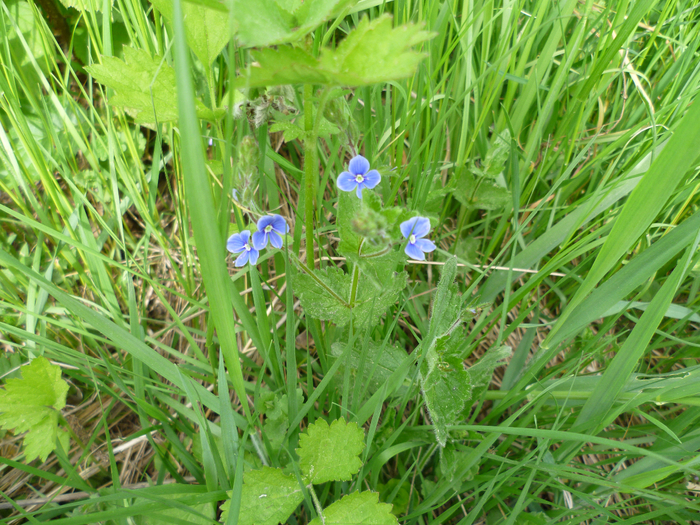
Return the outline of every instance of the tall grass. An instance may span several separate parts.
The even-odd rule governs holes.
[[[700,6],[689,0],[597,3],[573,1],[362,1],[343,18],[326,24],[314,37],[338,42],[363,18],[392,13],[395,23],[421,22],[436,35],[421,47],[426,56],[411,79],[352,90],[347,97],[359,132],[361,152],[387,173],[377,190],[384,201],[433,217],[439,246],[430,265],[409,265],[410,286],[376,331],[357,340],[367,360],[370,339],[413,351],[427,331],[431,299],[441,263],[454,254],[460,261],[459,291],[487,305],[468,327],[469,364],[494,345],[509,344],[515,353],[462,425],[451,464],[437,444],[409,363],[389,379],[397,393],[371,392],[369,374],[354,379],[333,347],[344,335],[329,324],[305,318],[286,279],[290,262],[281,253],[244,272],[221,266],[230,222],[242,226],[245,216],[229,196],[241,139],[252,134],[259,144],[260,199],[265,207],[293,220],[293,250],[303,246],[302,145],[229,114],[220,126],[197,120],[191,96],[233,101],[229,82],[251,61],[247,50],[229,45],[211,66],[212,91],[205,90],[206,73],[186,48],[180,26],[171,27],[149,2],[117,0],[106,17],[107,1],[82,11],[55,4],[70,33],[61,32],[41,3],[13,0],[0,4],[0,342],[0,377],[19,377],[22,364],[41,354],[60,366],[71,387],[65,413],[77,438],[42,464],[25,462],[20,437],[6,432],[0,444],[0,513],[8,523],[54,520],[63,523],[157,523],[159,513],[181,511],[160,519],[180,523],[211,523],[214,502],[239,494],[243,468],[288,465],[301,431],[314,420],[344,417],[365,426],[367,444],[357,481],[327,483],[318,495],[325,506],[357,487],[378,491],[403,523],[698,523],[699,401],[699,274]],[[124,43],[176,66],[180,123],[139,126],[84,69],[110,55],[121,56]],[[505,129],[515,138],[502,178],[513,199],[504,209],[479,210],[438,189],[485,157]],[[314,218],[317,265],[336,265],[336,178],[352,154],[337,134],[318,147],[319,180]],[[262,400],[268,391],[284,394],[290,428],[276,453],[264,431]],[[316,515],[309,500],[289,522],[306,523]],[[303,89],[295,85],[295,104],[303,100]]]

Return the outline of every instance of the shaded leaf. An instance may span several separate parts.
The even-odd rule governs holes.
[[[470,173],[463,171],[457,174],[456,182],[454,186],[453,195],[457,200],[465,206],[485,210],[502,210],[513,202],[511,194],[507,189],[492,183],[487,178],[481,177],[476,177]]]
[[[365,491],[367,492],[355,492],[345,496],[328,507],[323,511],[324,515],[323,521],[318,517],[311,521],[309,525],[393,525],[398,523],[396,518],[391,512],[392,504],[379,503],[379,495],[375,492]]]
[[[29,431],[24,438],[26,461],[40,457],[42,461],[46,460],[50,452],[56,448],[57,431],[59,412],[65,406],[68,384],[61,379],[61,369],[42,357],[37,357],[28,365],[22,368],[22,379],[8,379],[4,389],[0,391],[0,426],[7,429],[13,429],[16,434]]]
[[[508,359],[512,354],[512,349],[508,346],[502,346],[495,348],[491,348],[472,366],[467,370],[472,386],[472,399],[477,402],[487,389],[492,379],[495,368],[506,364],[503,360]]]
[[[354,422],[348,423],[343,419],[334,420],[330,426],[322,419],[318,419],[315,423],[310,425],[305,433],[300,435],[300,447],[296,450],[300,458],[299,465],[305,477],[312,483],[317,484],[332,481],[348,480],[359,471],[362,465],[359,455],[364,448],[364,431]]]
[[[294,476],[284,474],[281,469],[264,467],[260,470],[253,470],[245,473],[241,497],[241,505],[238,520],[239,525],[275,525],[285,522],[303,499],[302,490]],[[221,506],[223,523],[227,520],[230,506],[230,498]]]

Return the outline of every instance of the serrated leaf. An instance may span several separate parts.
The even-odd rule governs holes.
[[[273,124],[269,129],[270,132],[278,132],[283,131],[284,142],[290,142],[296,139],[305,135],[305,130],[299,125],[294,121],[278,121]]]
[[[61,379],[61,369],[42,357],[37,357],[28,365],[22,368],[22,379],[8,379],[4,389],[0,391],[0,426],[7,429],[14,429],[15,434],[28,431],[24,438],[26,461],[31,461],[39,456],[44,462],[56,446],[59,411],[65,406],[68,384]]]
[[[503,172],[510,152],[510,131],[506,129],[494,138],[494,142],[487,153],[478,172],[480,175],[493,179]]]
[[[259,397],[255,399],[255,408],[266,416],[262,430],[274,450],[279,450],[282,444],[289,426],[288,409],[288,398],[287,394],[280,394],[267,391],[263,391]],[[303,393],[302,389],[296,388],[297,406],[303,405]]]
[[[365,492],[355,492],[345,496],[328,507],[323,511],[324,517],[323,522],[319,516],[311,521],[309,525],[394,525],[399,522],[391,512],[392,504],[379,503],[379,493],[368,491]]]
[[[357,300],[352,309],[352,315],[356,321],[358,326],[363,326],[367,323],[377,325],[380,321],[382,316],[388,308],[395,304],[399,298],[402,291],[406,286],[408,281],[408,274],[404,271],[399,273],[394,271],[389,267],[390,274],[383,280],[383,286],[379,289],[369,282],[360,285]]]
[[[444,335],[436,338],[434,345],[429,349],[421,369],[421,383],[424,399],[431,418],[438,443],[444,447],[449,436],[446,426],[454,424],[458,421],[462,413],[469,405],[472,399],[472,392],[470,376],[462,363],[460,348],[463,338],[461,330],[457,330],[448,335]]]
[[[260,470],[252,470],[245,474],[241,497],[241,505],[238,520],[239,525],[275,525],[286,522],[289,517],[303,500],[303,494],[298,482],[294,476],[284,474],[281,469],[264,467]],[[230,499],[222,505],[222,521],[226,522],[229,513]]]
[[[359,471],[362,465],[359,455],[364,448],[364,431],[354,422],[348,423],[343,419],[334,420],[330,427],[324,420],[320,419],[308,427],[307,431],[300,436],[300,447],[296,450],[300,458],[299,465],[306,478],[312,483],[317,484],[332,481],[348,480]]]
[[[303,273],[296,274],[291,277],[293,288],[306,314],[312,317],[322,320],[331,320],[338,326],[342,326],[348,323],[353,315],[348,302],[350,294],[351,277],[338,268],[329,267],[323,270],[313,270],[314,276],[324,284],[322,285],[310,275]]]
[[[242,45],[251,47],[264,46],[293,42],[300,39],[323,22],[339,15],[346,6],[353,4],[357,0],[257,0],[253,2],[246,0],[233,0],[233,11],[235,19],[237,38]]]
[[[460,318],[460,312],[462,300],[456,288],[453,283],[457,273],[457,260],[454,256],[446,261],[442,269],[440,281],[438,283],[436,294],[430,317],[430,334],[434,336],[442,335],[449,331]]]
[[[464,171],[457,174],[456,182],[454,186],[453,195],[459,202],[468,207],[485,210],[501,210],[512,203],[512,197],[510,191],[493,183],[488,179],[483,177],[476,177],[470,173]]]
[[[440,464],[441,476],[451,483],[454,480],[457,474],[464,471],[470,461],[470,455],[473,449],[460,445],[449,443],[444,447],[440,449]],[[461,481],[471,480],[478,471],[478,467],[473,467]]]
[[[365,16],[358,25],[336,49],[323,49],[318,59],[300,48],[284,46],[275,50],[269,48],[251,52],[256,64],[249,67],[245,75],[236,80],[236,87],[259,87],[286,84],[296,84],[303,83],[348,86],[363,86],[385,81],[402,79],[413,74],[423,55],[410,50],[411,47],[432,37],[431,33],[424,31],[418,25],[408,24],[393,28],[391,18],[387,15],[371,21]]]
[[[152,58],[144,51],[124,46],[124,61],[113,57],[102,56],[102,64],[91,65],[85,68],[97,81],[113,89],[117,93],[109,99],[111,104],[120,107],[131,108],[136,114],[136,121],[141,123],[167,122],[178,121],[175,70],[159,57]],[[216,113],[205,107],[201,101],[196,100],[197,117],[210,120],[218,118],[220,112]]]
[[[181,5],[184,18],[186,39],[189,46],[200,61],[207,69],[230,39],[229,26],[229,18],[227,13],[189,2],[183,1]],[[149,0],[171,24],[173,19],[173,0]]]

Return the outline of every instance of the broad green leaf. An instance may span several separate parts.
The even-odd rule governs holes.
[[[275,525],[286,522],[289,517],[303,500],[303,494],[298,482],[294,476],[285,474],[280,469],[264,467],[260,470],[252,470],[245,474],[241,497],[241,506],[238,521],[239,525]],[[223,522],[227,521],[230,504],[230,498],[221,506]]]
[[[440,467],[441,475],[451,482],[456,478],[458,474],[467,470],[471,462],[471,454],[474,449],[460,445],[449,443],[446,446],[440,449]],[[473,479],[474,475],[478,473],[478,468],[472,467],[468,472],[467,476],[462,476],[461,481],[467,481]]]
[[[242,45],[252,47],[273,45],[297,41],[314,29],[323,22],[339,15],[346,6],[354,4],[356,0],[258,0],[253,2],[245,0],[233,0],[233,10],[236,27],[237,38]]]
[[[16,434],[29,431],[24,437],[25,451],[27,462],[39,457],[45,462],[49,454],[56,446],[58,420],[60,410],[65,406],[68,384],[61,379],[61,369],[42,357],[38,357],[22,368],[22,379],[8,379],[4,389],[0,391],[0,426],[6,429],[13,429]]]
[[[468,207],[485,210],[501,210],[512,203],[512,197],[510,192],[506,189],[493,183],[485,177],[477,177],[466,171],[462,170],[457,175],[453,191],[453,195],[459,202]]]
[[[510,153],[510,132],[506,129],[494,138],[494,142],[488,151],[480,166],[474,166],[471,172],[478,176],[485,177],[493,179],[503,172]]]
[[[274,450],[279,450],[283,442],[289,427],[288,406],[288,398],[287,394],[281,394],[268,391],[262,391],[260,395],[255,399],[255,404],[256,410],[266,416],[262,430],[272,446]],[[301,389],[296,388],[297,406],[303,405],[303,393]]]
[[[292,277],[293,288],[306,314],[312,317],[322,320],[331,320],[338,326],[342,326],[348,323],[353,315],[348,301],[350,296],[351,277],[338,268],[329,267],[323,270],[314,270],[313,274],[316,278],[304,273],[298,273]]]
[[[447,333],[460,318],[460,310],[462,301],[457,289],[454,285],[454,280],[457,274],[457,261],[455,257],[451,257],[445,264],[442,269],[441,277],[437,287],[436,295],[431,313],[429,337],[435,337]]]
[[[449,436],[446,426],[456,424],[464,410],[470,406],[472,398],[472,388],[470,375],[464,368],[460,347],[463,339],[463,332],[459,329],[437,338],[434,344],[429,350],[421,368],[421,384],[424,398],[433,424],[436,437],[439,444],[444,447]]]
[[[366,322],[374,325],[378,324],[381,317],[387,309],[396,303],[407,284],[408,280],[408,275],[405,271],[401,272],[394,272],[390,265],[388,268],[376,268],[382,273],[386,269],[386,276],[383,280],[383,286],[378,288],[370,282],[360,283],[360,286],[357,301],[352,309],[352,314],[359,326],[364,326]]]
[[[177,106],[176,79],[174,69],[159,57],[152,58],[144,51],[124,46],[124,61],[113,57],[102,56],[102,63],[85,68],[97,81],[113,89],[117,93],[110,98],[111,105],[128,108],[136,112],[136,122],[147,123],[176,121],[178,117]],[[197,115],[202,119],[214,120],[219,115],[205,107],[201,101],[196,100]]]
[[[299,442],[300,447],[296,450],[300,458],[299,465],[306,479],[315,484],[333,481],[350,480],[352,476],[358,472],[362,465],[359,455],[364,448],[364,432],[355,422],[348,423],[343,419],[334,420],[330,426],[323,419],[318,419],[315,423],[310,425],[305,433],[301,434]]]
[[[501,346],[496,348],[492,347],[472,366],[468,368],[467,372],[469,376],[472,387],[472,391],[471,396],[474,401],[478,401],[486,390],[491,382],[495,368],[507,364],[502,361],[512,356],[512,352],[510,346]]]
[[[188,2],[182,2],[182,9],[184,17],[186,38],[188,45],[207,70],[230,39],[229,26],[229,18],[226,13],[200,5]],[[173,0],[149,0],[171,24],[173,19]]]
[[[362,207],[362,201],[352,192],[338,191],[338,200],[337,225],[340,238],[340,242],[338,246],[338,252],[346,257],[349,256],[358,255],[362,237],[357,233],[353,227],[353,221],[358,215]],[[368,191],[363,191],[364,195],[370,194]]]
[[[309,525],[394,525],[398,523],[397,518],[391,513],[392,505],[385,503],[379,503],[379,493],[367,491],[365,492],[355,492],[345,496],[328,507],[323,511],[324,519],[318,517],[311,521]]]
[[[257,64],[248,68],[246,75],[239,78],[236,83],[236,87],[261,87],[274,85],[303,83],[348,86],[361,86],[403,78],[412,75],[423,55],[410,50],[413,46],[432,37],[418,25],[408,24],[393,29],[390,16],[382,16],[370,22],[368,18],[363,18],[358,25],[335,50],[323,49],[318,59],[303,49],[286,46],[280,47],[276,50],[269,48],[251,52]]]

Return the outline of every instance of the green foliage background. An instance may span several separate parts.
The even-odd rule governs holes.
[[[235,523],[249,487],[277,468],[295,499],[290,524],[317,521],[342,522],[350,512],[375,516],[378,523],[691,523],[698,518],[699,300],[700,7],[693,1],[398,0],[390,1],[195,1],[83,0],[75,2],[8,0],[0,4],[0,372],[0,514],[3,519],[68,523]],[[438,249],[427,266],[396,258],[364,259],[350,218],[362,211],[334,183],[356,151],[382,172],[382,183],[363,201],[397,236],[394,225],[414,215],[429,217]],[[235,270],[223,247],[228,234],[250,226],[253,217],[231,199],[231,190],[244,184],[251,205],[284,215],[292,228],[285,250],[264,252],[259,266]],[[322,425],[343,419],[365,430],[350,472],[305,483],[304,432]],[[339,303],[318,280],[344,290]],[[365,279],[353,296],[354,269]],[[315,261],[304,263],[310,245],[316,246]],[[44,377],[45,392],[30,388]]]

